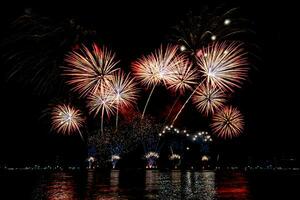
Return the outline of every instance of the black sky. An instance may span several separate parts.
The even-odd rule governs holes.
[[[224,4],[241,7],[242,15],[248,19],[254,24],[253,28],[256,33],[255,42],[259,47],[255,53],[260,58],[255,61],[256,69],[252,69],[250,79],[235,97],[235,104],[240,107],[246,118],[247,135],[231,142],[226,142],[220,147],[222,151],[234,157],[253,155],[258,156],[269,156],[287,154],[297,154],[298,138],[297,122],[299,110],[298,105],[297,90],[294,77],[298,67],[293,61],[292,57],[291,48],[298,41],[296,33],[290,29],[297,25],[290,26],[290,21],[296,18],[284,13],[289,13],[288,7],[283,3],[273,3],[265,5],[260,2],[247,1],[249,2]],[[202,5],[219,5],[218,3],[202,1],[168,3],[159,3],[150,1],[146,3],[121,3],[116,2],[106,3],[91,3],[83,2],[79,4],[74,3],[70,4],[42,3],[37,4],[27,3],[9,5],[2,7],[0,24],[2,28],[1,41],[4,40],[3,36],[9,27],[10,22],[18,16],[23,14],[25,9],[30,8],[34,12],[41,15],[59,19],[68,18],[74,18],[85,26],[97,30],[97,40],[108,45],[116,51],[119,58],[124,60],[122,64],[127,65],[135,58],[158,47],[170,31],[170,27],[174,25],[191,9],[196,13]],[[21,83],[5,81],[5,65],[1,62],[3,73],[1,77],[1,127],[0,150],[0,161],[17,160],[21,162],[28,160],[38,160],[44,158],[51,159],[59,155],[67,155],[74,158],[85,148],[78,137],[65,138],[54,136],[49,133],[47,125],[40,119],[41,113],[50,99],[47,97],[34,94],[29,87],[22,87]],[[196,118],[187,114],[188,122],[198,123]]]

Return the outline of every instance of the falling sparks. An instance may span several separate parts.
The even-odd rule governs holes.
[[[64,72],[63,75],[68,79],[67,84],[71,85],[73,90],[79,93],[81,97],[85,97],[91,94],[95,94],[100,87],[105,87],[108,82],[112,77],[113,73],[119,69],[114,67],[119,62],[115,60],[115,54],[106,48],[100,48],[95,44],[93,44],[93,48],[91,52],[85,45],[80,51],[73,51],[68,54],[65,59],[67,65],[63,67]]]
[[[223,106],[223,105],[226,100],[224,92],[223,92],[219,89],[215,87],[210,87],[204,84],[198,88],[192,98],[193,103],[197,106],[196,107],[199,111],[207,116],[211,114],[214,114],[216,110]]]
[[[225,91],[226,90],[233,91],[233,88],[240,88],[242,81],[246,79],[248,70],[248,63],[246,57],[246,53],[242,47],[242,43],[236,42],[216,42],[211,45],[201,50],[202,53],[200,57],[198,57],[198,64],[205,80],[206,80],[207,84],[214,87],[218,87]]]
[[[242,133],[244,125],[244,120],[242,115],[238,109],[231,106],[228,106],[223,108],[220,112],[213,116],[212,121],[211,127],[213,131],[218,137],[226,139],[229,138],[237,137],[238,136]]]
[[[54,107],[51,113],[52,129],[59,133],[66,135],[69,135],[78,131],[82,138],[82,136],[80,130],[84,123],[84,119],[82,113],[77,109],[69,105],[63,104]]]

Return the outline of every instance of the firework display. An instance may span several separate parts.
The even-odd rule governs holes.
[[[53,106],[49,114],[51,122],[51,130],[63,135],[70,135],[79,134],[88,147],[95,149],[95,153],[87,155],[88,168],[92,169],[94,165],[119,168],[129,152],[139,149],[142,153],[146,168],[157,168],[161,159],[165,159],[173,169],[181,167],[183,161],[188,153],[200,149],[201,156],[198,160],[207,161],[211,159],[209,153],[210,145],[218,140],[235,138],[243,134],[245,123],[244,118],[239,109],[232,105],[236,103],[235,95],[247,80],[250,68],[250,62],[247,43],[240,37],[234,37],[245,30],[242,26],[238,28],[239,20],[232,16],[236,9],[226,10],[218,10],[214,13],[203,12],[203,16],[195,16],[191,13],[175,27],[175,32],[170,40],[162,41],[160,46],[149,50],[150,53],[141,52],[140,57],[124,58],[125,62],[120,60],[114,50],[89,40],[82,42],[79,38],[84,30],[79,28],[73,37],[69,38],[65,30],[60,34],[54,30],[62,27],[46,23],[47,34],[38,26],[35,34],[31,24],[24,24],[25,29],[29,25],[28,35],[32,37],[36,35],[41,37],[41,47],[34,51],[35,58],[25,47],[24,56],[19,50],[15,53],[21,56],[17,59],[9,52],[13,64],[17,62],[9,76],[13,77],[24,71],[33,83],[45,88],[52,84],[54,88],[59,84],[65,84],[60,88],[63,92],[58,99],[69,104],[59,103]],[[72,46],[68,46],[62,42],[51,45],[43,45],[45,40],[56,36],[61,39],[65,37]],[[155,96],[160,91],[152,110],[146,108]],[[186,106],[193,115],[185,118],[183,110]],[[21,41],[27,45],[28,36],[17,39],[16,43]],[[46,24],[38,19],[30,16],[39,25]],[[196,118],[199,113],[200,123],[194,123]],[[49,46],[49,52],[42,53],[43,49]],[[60,52],[52,53],[55,48]],[[10,39],[7,45],[14,43]],[[83,133],[88,140],[84,140]],[[180,115],[183,119],[177,120]],[[187,104],[191,101],[191,107]],[[72,26],[71,30],[77,29]],[[130,66],[125,65],[130,62]]]

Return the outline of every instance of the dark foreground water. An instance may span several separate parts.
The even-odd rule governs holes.
[[[5,171],[0,172],[0,199],[6,200],[15,199],[21,200],[30,199],[61,200],[61,199],[74,200],[80,199],[85,200],[91,199],[102,200],[129,199],[161,199],[165,200],[180,199],[195,199],[206,200],[225,199],[232,200],[283,199],[300,199],[299,180],[300,176],[300,172],[248,172],[228,171],[224,172],[206,171],[199,172],[189,171],[177,171],[137,170],[131,171],[114,170],[110,171],[52,171],[48,172],[34,171]]]

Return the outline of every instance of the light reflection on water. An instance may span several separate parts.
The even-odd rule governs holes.
[[[87,200],[91,199],[102,200],[137,199],[168,199],[172,200],[183,199],[194,199],[207,200],[226,199],[237,200],[250,199],[247,179],[240,173],[232,173],[226,176],[218,175],[213,171],[193,172],[195,171],[180,171],[178,170],[163,172],[157,170],[137,171],[125,171],[113,170],[109,172],[92,171],[82,172],[52,172],[49,174],[41,176],[33,192],[33,199],[60,200],[62,199],[71,200],[82,199]]]
[[[250,197],[249,184],[246,178],[242,173],[236,172],[234,173],[226,174],[218,177],[218,185],[216,191],[219,198],[231,200],[244,200],[253,199]]]

